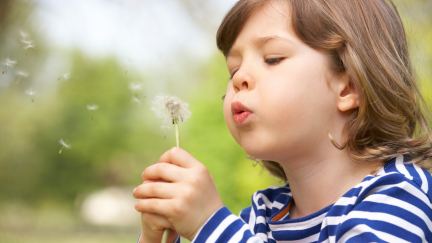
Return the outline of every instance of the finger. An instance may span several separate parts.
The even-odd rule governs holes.
[[[136,187],[133,191],[133,196],[138,199],[143,198],[141,199],[150,198],[155,198],[168,199],[173,197],[175,187],[176,186],[171,183],[161,182],[146,182]]]
[[[159,181],[161,180],[167,182],[173,182],[182,177],[184,170],[184,169],[175,165],[168,163],[156,163],[152,165],[151,165],[144,170],[141,176],[142,180],[145,181]]]
[[[172,203],[169,199],[149,198],[147,199],[139,199],[135,205],[135,209],[140,212],[143,213],[157,214],[163,216],[163,217],[167,217],[169,213],[169,209],[172,204]]]
[[[163,231],[168,228],[172,228],[172,226],[170,222],[165,218],[161,216],[156,214],[146,213],[142,213],[141,216],[141,220],[143,225],[147,225],[151,230],[156,231]]]
[[[190,154],[184,150],[180,148],[176,147],[173,148],[167,151],[161,156],[159,160],[162,162],[165,162],[174,164],[184,168],[189,168],[193,167],[197,165],[201,165],[201,163],[197,160]]]

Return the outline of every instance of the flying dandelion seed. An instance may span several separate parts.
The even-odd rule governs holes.
[[[142,90],[142,86],[143,87],[141,83],[137,83],[133,82],[129,84],[129,89],[134,92]]]
[[[65,81],[70,79],[70,73],[65,73],[61,75],[58,79],[59,80],[65,80]]]
[[[35,43],[34,45],[33,41],[29,40],[24,40],[20,41],[24,44],[24,46],[23,48],[26,50],[35,48]]]
[[[89,104],[85,107],[87,107],[87,110],[91,111],[89,112],[94,112],[99,109],[99,106],[96,104]],[[91,120],[93,120],[93,115],[91,115]]]
[[[133,96],[132,99],[135,103],[140,104],[141,102],[140,94],[138,93],[142,90],[143,86],[142,83],[133,82],[129,84],[129,88],[132,92]]]
[[[22,78],[26,78],[29,77],[29,74],[25,71],[20,70],[16,72],[16,75]]]
[[[184,122],[191,116],[191,112],[189,111],[188,104],[184,102],[178,98],[174,96],[165,96],[162,95],[154,97],[152,109],[158,117],[162,119],[163,123],[163,126],[167,126],[172,125],[175,127],[176,135],[176,144],[179,148],[179,129],[178,127],[180,123]]]
[[[30,97],[32,102],[34,102],[34,99],[36,95],[36,91],[35,91],[32,89],[27,89],[25,92],[26,95]]]
[[[8,68],[13,68],[17,63],[18,62],[9,58],[5,58],[7,59],[5,60],[4,65]]]
[[[20,33],[21,39],[27,39],[29,37],[28,33],[22,30],[20,30]]]
[[[17,61],[13,60],[8,57],[3,63],[4,67],[5,65],[6,70],[2,71],[2,75],[3,74],[7,73],[7,70],[13,68],[17,63]]]
[[[87,107],[87,110],[91,111],[95,111],[99,109],[99,106],[96,104],[89,104],[85,107]]]
[[[141,100],[137,95],[133,95],[132,100],[134,102],[138,104],[141,104]]]
[[[34,42],[30,39],[29,40],[29,36],[28,33],[25,32],[21,30],[20,33],[20,38],[21,36],[20,40],[22,44],[24,44],[23,48],[26,50],[33,48],[35,48],[35,46]]]
[[[62,137],[59,141],[59,143],[61,147],[58,153],[61,154],[62,154],[64,148],[65,149],[71,149],[71,145],[66,143]]]

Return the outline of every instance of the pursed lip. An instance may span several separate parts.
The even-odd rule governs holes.
[[[240,102],[236,101],[237,102],[232,102],[231,107],[231,109],[234,121],[236,124],[240,124],[244,123],[249,116],[249,115],[253,113],[251,109],[244,105]]]

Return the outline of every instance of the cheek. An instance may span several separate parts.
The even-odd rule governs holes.
[[[233,120],[231,108],[231,104],[234,93],[229,89],[228,89],[226,93],[225,100],[224,98],[223,104],[223,108],[224,118],[226,125],[232,136],[239,144],[240,140],[239,142],[240,137],[239,132],[236,128],[236,126]]]
[[[232,94],[231,94],[228,89],[227,92],[223,101],[223,113],[225,121],[227,125],[231,132],[232,134],[232,129],[234,125],[232,119],[231,106]]]
[[[227,85],[226,91],[225,92],[225,96],[223,102],[223,110],[225,118],[226,122],[227,120],[227,119],[231,117],[231,103],[235,94],[235,93],[232,86],[232,81],[230,81]]]

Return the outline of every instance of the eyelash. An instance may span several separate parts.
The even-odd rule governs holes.
[[[237,71],[238,70],[234,70],[230,75],[229,81],[230,80],[232,80],[234,76]]]
[[[283,61],[286,58],[284,57],[275,57],[271,58],[265,58],[264,61],[267,65],[276,65]],[[230,80],[231,80],[237,71],[238,70],[234,70],[230,75]]]
[[[273,57],[271,58],[265,58],[264,61],[266,64],[271,65],[276,65],[278,64],[286,58],[282,57]]]

